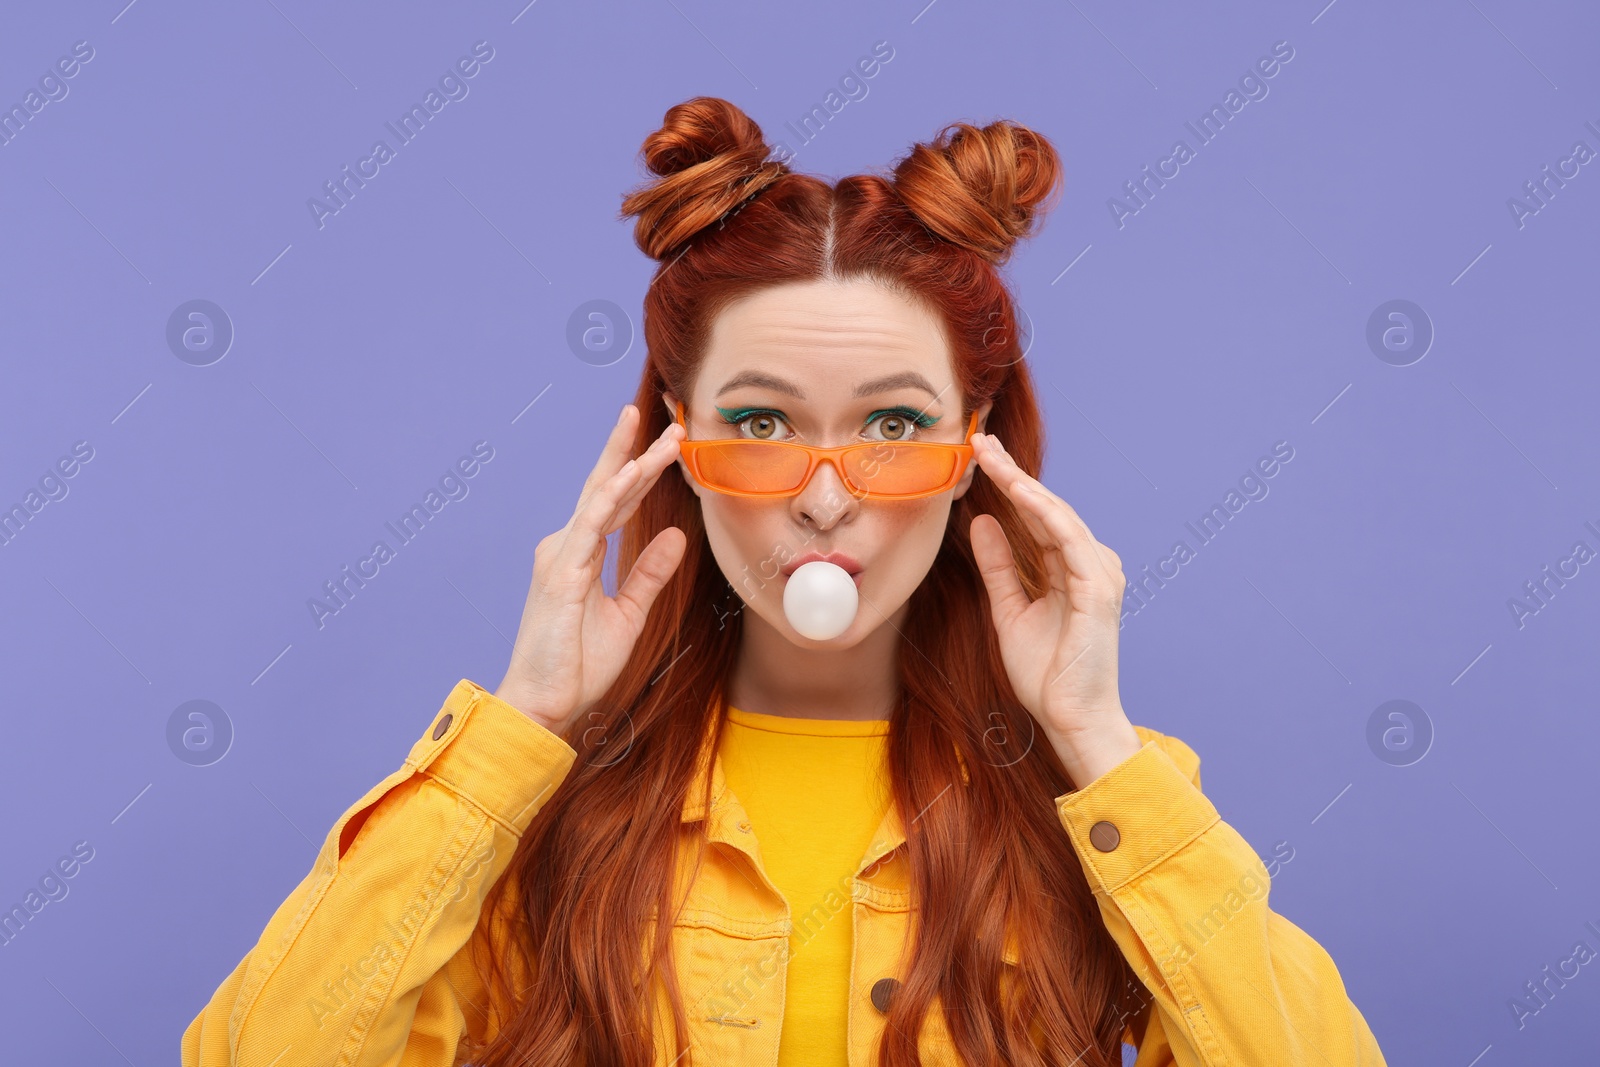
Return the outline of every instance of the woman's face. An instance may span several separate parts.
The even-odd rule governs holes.
[[[709,346],[685,408],[689,440],[742,437],[827,447],[860,442],[907,440],[964,442],[966,423],[941,322],[923,307],[872,282],[860,281],[787,283],[761,290],[725,308],[713,323]],[[902,609],[931,566],[945,534],[952,502],[967,491],[978,465],[970,462],[956,486],[942,494],[907,500],[859,499],[848,491],[831,464],[819,464],[809,483],[795,496],[765,500],[727,495],[700,486],[680,457],[683,476],[699,498],[710,547],[723,572],[750,611],[797,646],[842,649],[855,644],[887,620],[898,626]],[[782,607],[787,574],[809,554],[841,553],[856,564],[860,606],[849,629],[825,642],[803,637],[789,625]],[[680,400],[668,391],[662,397],[674,413]],[[980,432],[990,407],[986,403],[978,414]]]

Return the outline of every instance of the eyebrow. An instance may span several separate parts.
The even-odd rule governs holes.
[[[853,391],[853,397],[865,397],[903,387],[922,389],[936,398],[939,394],[925,377],[915,371],[901,371],[859,384]],[[716,395],[719,397],[741,386],[753,386],[766,388],[792,396],[798,399],[805,399],[803,391],[797,386],[783,379],[758,371],[744,371],[725,382]]]

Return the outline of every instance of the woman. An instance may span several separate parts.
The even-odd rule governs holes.
[[[330,831],[318,862],[183,1037],[184,1064],[841,1064],[1117,1064],[1125,1041],[1142,1067],[1166,1064],[1382,1064],[1375,1040],[1321,946],[1266,905],[1267,870],[1199,790],[1198,756],[1180,740],[1131,724],[1118,699],[1116,656],[1123,579],[1118,558],[1039,480],[1043,431],[1009,293],[995,270],[1061,187],[1058,157],[1045,139],[1017,124],[954,125],[883,176],[851,176],[832,186],[770,160],[758,127],[727,101],[702,96],[673,107],[643,149],[656,180],[624,199],[640,248],[661,262],[643,304],[648,361],[565,527],[543,538],[509,668],[493,694],[463,678],[400,768],[354,805]],[[783,611],[789,572],[821,556],[852,572],[860,607],[846,631],[826,641],[801,636]],[[608,535],[621,530],[617,596],[600,584]]]

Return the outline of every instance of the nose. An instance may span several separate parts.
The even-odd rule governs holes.
[[[825,530],[853,516],[859,510],[860,500],[849,491],[832,462],[826,460],[820,462],[809,480],[790,501],[791,516],[801,525],[809,521],[817,530]]]

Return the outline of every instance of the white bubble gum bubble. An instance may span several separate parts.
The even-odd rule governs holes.
[[[784,590],[783,604],[786,617],[792,627],[803,636],[813,640],[828,640],[845,632],[854,620],[859,604],[858,589],[851,575],[841,567],[827,561],[813,560],[798,567],[790,576]]]

